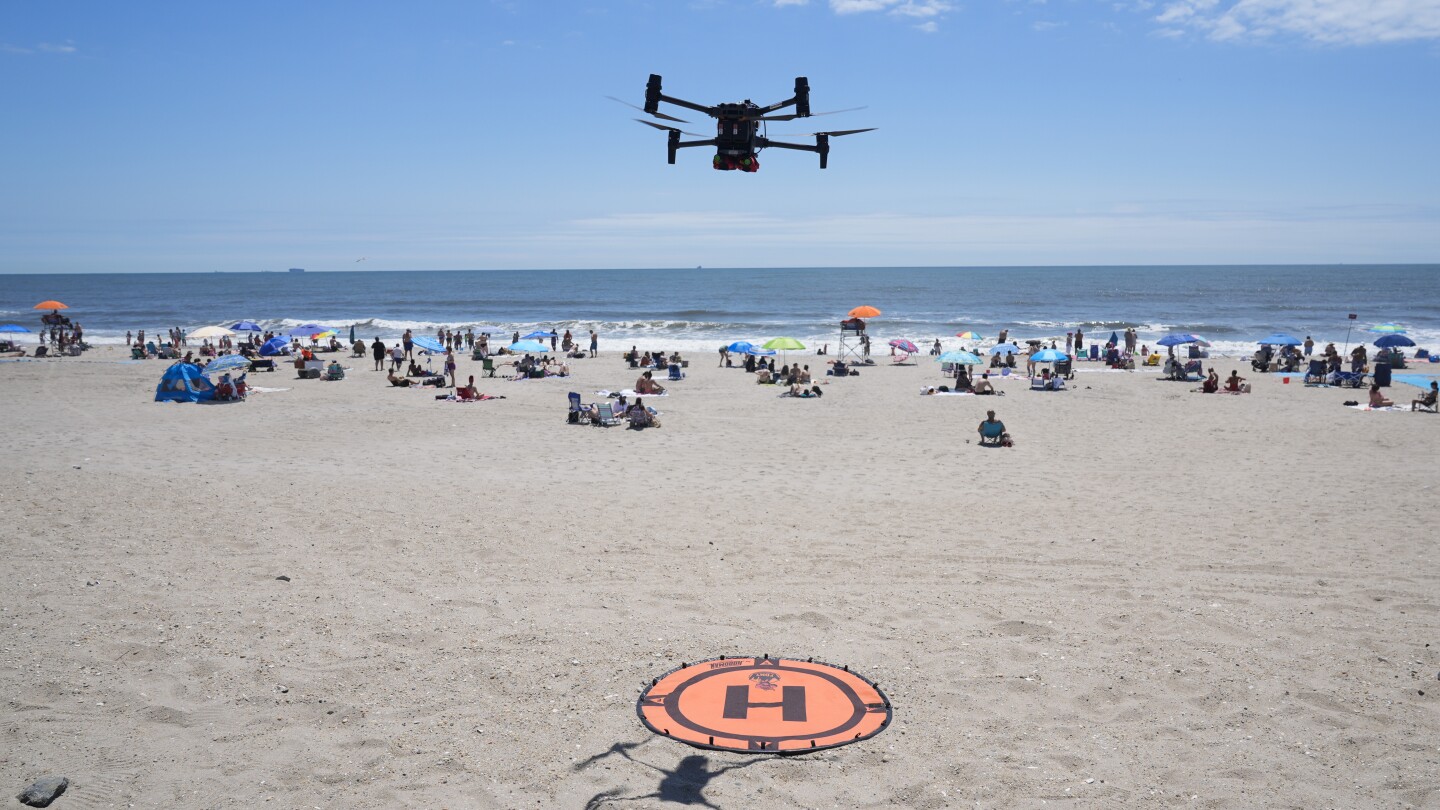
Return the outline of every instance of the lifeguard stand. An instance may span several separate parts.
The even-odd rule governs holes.
[[[841,325],[837,360],[841,362],[863,363],[868,355],[865,350],[866,336],[864,321],[859,321],[858,328],[854,328],[854,321],[844,321]]]

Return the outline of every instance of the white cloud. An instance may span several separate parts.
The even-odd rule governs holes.
[[[1440,39],[1440,0],[1233,0],[1222,5],[1218,0],[1170,0],[1153,19],[1162,25],[1161,34],[1166,35],[1180,27],[1219,41],[1295,37],[1320,43],[1338,45],[1358,45],[1423,40]]]
[[[39,43],[32,47],[19,46],[7,43],[0,43],[0,52],[15,54],[26,54],[43,53],[67,55],[76,53],[77,49],[72,40],[61,43],[53,43],[45,42]]]
[[[49,53],[68,54],[75,53],[77,48],[70,42],[56,44],[54,43],[41,43],[37,46],[39,50]]]
[[[933,33],[938,30],[938,19],[954,8],[954,4],[948,0],[829,0],[830,7],[834,13],[841,15],[882,12],[894,16],[925,20],[929,22],[915,26],[919,30],[926,33]],[[807,0],[776,0],[777,5],[784,3],[803,2]]]
[[[774,0],[774,4],[776,7],[797,6],[808,4],[808,0]]]
[[[938,30],[938,24],[934,21],[926,21],[915,26],[916,29],[926,33],[936,33]]]

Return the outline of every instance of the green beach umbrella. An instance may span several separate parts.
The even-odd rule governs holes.
[[[785,352],[785,361],[788,365],[788,350],[805,350],[805,345],[796,339],[789,337],[775,337],[763,344],[762,348]]]
[[[1387,334],[1402,334],[1407,331],[1404,327],[1396,323],[1384,323],[1373,326],[1367,330],[1372,333]]]

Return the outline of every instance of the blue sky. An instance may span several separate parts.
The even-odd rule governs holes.
[[[611,267],[1321,262],[1438,262],[1440,253],[1440,0],[807,0],[696,0],[692,2],[358,2],[136,3],[0,0],[0,155],[0,272],[72,272]],[[825,172],[812,154],[766,151],[759,174],[713,172],[705,150],[682,151],[677,166],[665,164],[664,134],[631,122],[635,114],[603,96],[641,102],[646,76],[663,73],[666,93],[702,102],[783,100],[799,74],[809,77],[815,111],[868,105],[868,109],[771,127],[771,134],[875,126],[878,131],[836,140]]]

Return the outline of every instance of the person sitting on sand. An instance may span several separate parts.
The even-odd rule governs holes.
[[[772,382],[772,377],[768,368],[762,365],[756,372],[758,383],[764,384],[768,384]]]
[[[1372,383],[1369,396],[1369,406],[1372,408],[1378,408],[1391,407],[1395,404],[1384,396],[1378,383]]]
[[[401,378],[396,375],[394,367],[388,371],[388,379],[391,385],[395,387],[408,387],[412,385],[412,380],[405,378]]]
[[[634,403],[625,410],[625,416],[629,420],[631,428],[659,427],[660,423],[653,413],[643,405],[643,398],[637,397]]]
[[[337,359],[332,359],[326,370],[326,379],[331,381],[342,380],[345,376],[345,371]]]
[[[637,394],[646,394],[659,395],[664,393],[665,389],[654,380],[650,371],[645,371],[637,380],[635,384],[634,389]]]
[[[1412,400],[1411,407],[1412,412],[1417,411],[1440,412],[1440,407],[1437,407],[1437,402],[1440,402],[1440,381],[1431,381],[1429,392],[1418,399]]]
[[[1233,393],[1237,394],[1250,392],[1250,385],[1246,383],[1245,378],[1239,376],[1237,370],[1232,370],[1232,374],[1227,379],[1225,385],[1225,389],[1227,393]]]
[[[426,376],[426,371],[416,363],[413,359],[409,361],[406,376],[409,377],[419,377]]]
[[[1218,392],[1220,383],[1217,373],[1212,366],[1206,379],[1203,383],[1201,389],[1202,393],[1214,393]]]
[[[986,419],[979,423],[977,430],[982,444],[992,441],[1001,446],[1011,446],[1012,442],[1009,435],[1005,430],[1004,423],[996,418],[995,410],[988,410]]]
[[[456,388],[455,393],[456,399],[463,401],[480,399],[481,395],[475,385],[475,377],[470,375],[466,386]]]
[[[994,395],[996,392],[992,384],[989,380],[989,373],[987,371],[982,373],[982,377],[974,381],[972,387],[974,394],[981,395]]]

